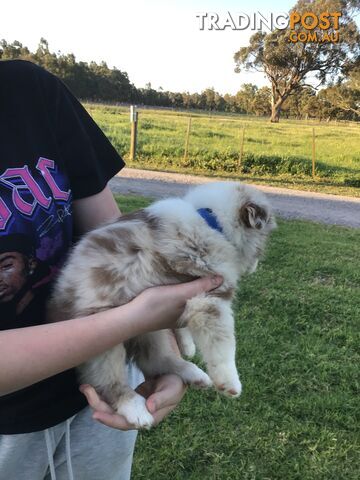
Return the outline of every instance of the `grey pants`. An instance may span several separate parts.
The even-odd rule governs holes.
[[[87,407],[76,415],[64,422],[46,430],[27,434],[11,435],[0,435],[0,480],[130,480],[132,461],[137,432],[133,431],[124,432],[107,427],[93,420],[91,408]],[[143,378],[140,372],[134,368],[129,368],[129,382],[132,387],[137,386]]]

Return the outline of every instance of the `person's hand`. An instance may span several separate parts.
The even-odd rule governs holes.
[[[146,407],[155,419],[155,426],[175,408],[182,398],[187,388],[180,377],[174,374],[166,374],[153,379],[146,380],[136,388],[136,391],[146,399]],[[129,423],[124,417],[118,414],[104,401],[99,396],[95,390],[91,385],[81,385],[80,390],[85,395],[90,406],[93,410],[93,418],[106,426],[122,430],[133,430],[135,427]]]
[[[187,301],[195,296],[212,290],[218,287],[222,283],[223,279],[220,275],[210,276],[198,279],[190,282],[172,285],[152,287],[145,290],[130,302],[134,314],[140,321],[143,320],[145,331],[149,331],[178,328],[177,321],[183,312]]]

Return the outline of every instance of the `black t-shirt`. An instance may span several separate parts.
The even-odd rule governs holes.
[[[80,104],[61,81],[43,69],[29,62],[16,61],[0,61],[0,330],[24,327],[45,323],[45,306],[54,276],[61,266],[73,240],[72,201],[96,194],[105,188],[107,183],[125,164],[105,136]],[[71,369],[13,393],[0,397],[0,434],[26,433],[41,430],[57,424],[81,410],[87,403],[79,391],[75,371]]]

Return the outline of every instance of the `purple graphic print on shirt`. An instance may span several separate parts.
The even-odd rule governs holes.
[[[67,176],[60,169],[53,160],[41,156],[34,166],[11,167],[6,169],[0,176],[0,301],[4,306],[15,298],[19,298],[22,283],[21,276],[29,275],[36,271],[36,284],[32,283],[32,289],[50,281],[64,260],[66,253],[72,242],[72,216],[71,203],[72,197]],[[25,286],[21,292],[22,299]]]

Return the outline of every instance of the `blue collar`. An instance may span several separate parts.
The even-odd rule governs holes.
[[[211,228],[221,233],[223,232],[223,230],[219,223],[217,218],[216,216],[210,208],[201,208],[196,210],[199,214],[206,222]]]

